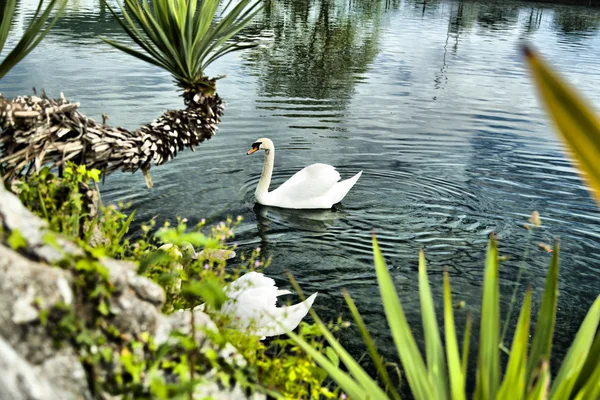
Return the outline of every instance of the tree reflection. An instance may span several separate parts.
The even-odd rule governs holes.
[[[592,32],[598,30],[600,23],[600,12],[590,9],[590,12],[584,13],[578,9],[574,9],[567,7],[561,7],[554,12],[553,25],[560,31],[565,34],[578,34]]]
[[[355,1],[317,0],[313,1],[293,0],[283,2],[275,0],[266,0],[263,17],[254,28],[258,31],[272,33],[272,41],[248,53],[246,57],[253,65],[260,77],[260,91],[267,96],[278,95],[282,96],[321,99],[346,99],[351,96],[355,84],[373,61],[378,53],[379,49],[381,15],[388,9],[398,7],[400,3],[398,0],[375,0]]]
[[[487,30],[493,31],[496,30],[505,30],[514,26],[518,22],[519,8],[517,6],[504,3],[483,4],[479,3],[478,6],[477,21],[479,26]]]

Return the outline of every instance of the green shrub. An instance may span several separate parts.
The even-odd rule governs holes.
[[[208,229],[204,220],[190,228],[185,219],[178,219],[174,226],[167,222],[158,229],[155,219],[141,225],[142,236],[135,240],[127,236],[134,214],[126,215],[124,206],[104,206],[99,200],[95,186],[100,172],[69,164],[61,178],[46,167],[39,174],[25,177],[12,186],[26,207],[49,222],[50,230],[68,236],[84,249],[84,255],[67,257],[56,266],[72,270],[75,277],[75,295],[77,302],[74,307],[63,306],[41,312],[41,319],[58,345],[68,342],[76,347],[94,385],[93,393],[106,392],[131,398],[186,398],[209,369],[218,371],[216,378],[224,383],[236,381],[249,390],[263,390],[288,399],[337,397],[338,389],[328,387],[331,382],[322,368],[289,338],[275,338],[266,344],[257,337],[228,328],[228,317],[218,311],[225,297],[222,288],[245,272],[269,267],[269,260],[260,259],[260,249],[255,249],[236,266],[229,266],[223,254],[234,249],[226,244],[241,219],[228,219]],[[109,302],[113,290],[108,280],[108,272],[99,261],[103,255],[138,262],[138,273],[151,279],[163,287],[168,297],[163,310],[167,313],[207,303],[206,311],[220,330],[210,338],[219,345],[232,344],[247,362],[247,367],[237,367],[226,364],[212,351],[199,348],[189,335],[174,335],[175,343],[156,346],[149,334],[136,338],[126,338],[111,324]],[[329,354],[319,327],[302,322],[298,333],[320,354]],[[18,248],[23,242],[16,231],[6,240]],[[180,377],[180,384],[169,383],[169,373]],[[341,320],[329,326],[337,332],[344,324]],[[204,256],[194,259],[190,254],[202,248]],[[151,377],[149,387],[144,387],[142,377]],[[47,241],[55,242],[53,234],[47,234]]]

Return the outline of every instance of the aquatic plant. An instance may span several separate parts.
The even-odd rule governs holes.
[[[44,9],[44,0],[40,0],[37,8],[31,20],[27,26],[21,37],[15,46],[0,63],[0,79],[6,75],[11,69],[34,49],[51,29],[61,15],[65,8],[67,0],[49,0]],[[16,0],[7,0],[4,5],[0,27],[0,53],[2,53],[12,26],[13,19],[16,6]],[[54,16],[50,19],[51,13],[55,10]]]
[[[559,248],[555,246],[543,293],[532,342],[529,342],[531,317],[532,289],[527,290],[510,350],[508,363],[501,380],[500,359],[500,322],[498,270],[499,264],[497,240],[492,236],[489,241],[485,265],[475,390],[471,398],[478,399],[504,398],[539,399],[597,398],[600,393],[600,366],[597,362],[600,356],[600,332],[596,333],[600,320],[600,295],[594,302],[580,328],[556,376],[551,379],[550,370],[552,339],[554,333],[558,286]],[[444,272],[444,292],[443,307],[444,337],[442,341],[426,270],[425,258],[422,251],[419,256],[419,284],[426,356],[424,361],[405,317],[402,306],[375,236],[373,236],[373,254],[380,292],[391,333],[411,391],[416,399],[471,399],[466,386],[471,335],[471,323],[468,319],[463,335],[462,351],[458,343],[457,328],[454,323],[453,306],[448,272]],[[346,300],[368,348],[384,387],[380,387],[377,381],[368,375],[331,334],[318,317],[314,316],[329,344],[335,351],[348,372],[335,365],[327,358],[314,352],[310,345],[294,333],[288,333],[330,376],[351,398],[361,399],[368,398],[377,399],[400,398],[398,391],[393,386],[370,336],[350,296],[346,295]]]
[[[424,253],[419,254],[419,286],[426,356],[424,361],[406,319],[394,285],[375,237],[373,243],[374,262],[381,296],[391,333],[411,391],[416,399],[514,399],[595,399],[600,397],[600,295],[593,303],[579,329],[555,377],[550,376],[551,353],[557,306],[559,255],[558,241],[554,247],[535,327],[532,342],[529,342],[531,318],[532,288],[528,288],[521,309],[506,367],[502,375],[500,368],[500,353],[504,346],[500,334],[499,284],[498,278],[499,262],[497,239],[492,235],[489,240],[484,272],[483,293],[475,389],[471,396],[466,387],[471,336],[471,321],[469,317],[463,335],[462,351],[459,346],[453,311],[449,274],[444,271],[444,294],[443,305],[444,341],[441,337],[427,275]],[[542,98],[562,136],[600,204],[600,120],[594,115],[589,106],[530,49],[525,47],[525,53]],[[386,399],[390,396],[398,400],[401,396],[392,384],[381,358],[350,296],[345,294],[346,301],[360,330],[384,387],[379,386],[332,336],[314,313],[314,317],[328,341],[346,367],[347,372],[341,369],[327,358],[319,355],[301,338],[290,332],[290,336],[327,371],[331,378],[352,398]],[[539,215],[531,217],[533,225],[539,223]]]

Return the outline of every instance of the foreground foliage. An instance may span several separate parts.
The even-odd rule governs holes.
[[[255,336],[228,328],[228,316],[218,312],[224,298],[223,287],[244,272],[268,267],[268,262],[260,259],[260,249],[253,250],[238,266],[229,267],[219,251],[232,249],[225,243],[233,237],[233,230],[240,220],[229,219],[208,229],[205,220],[190,229],[182,218],[173,227],[167,222],[158,230],[155,219],[141,226],[142,235],[135,240],[127,236],[134,214],[126,215],[124,205],[94,207],[94,182],[99,179],[99,171],[69,164],[61,179],[47,168],[12,186],[23,203],[37,215],[48,220],[51,229],[76,241],[85,252],[76,260],[64,260],[57,266],[64,268],[75,264],[77,306],[44,311],[42,320],[59,347],[65,341],[76,347],[94,385],[93,394],[107,393],[133,398],[185,398],[203,383],[204,376],[211,370],[211,378],[226,386],[235,381],[249,392],[260,391],[284,398],[336,398],[338,391],[328,386],[327,373],[291,339],[282,336],[264,344]],[[163,309],[166,313],[193,308],[202,303],[207,305],[205,310],[218,327],[218,332],[210,333],[211,340],[224,348],[228,343],[235,346],[244,362],[232,364],[210,349],[203,348],[186,333],[173,336],[173,341],[157,346],[151,336],[125,337],[111,323],[110,299],[113,289],[108,279],[107,272],[98,260],[106,256],[139,262],[138,273],[152,279],[165,289],[167,300]],[[330,352],[318,327],[303,322],[297,332],[320,354]],[[202,258],[192,259],[186,250],[186,244],[205,250]],[[16,232],[8,240],[16,249],[23,243]],[[339,320],[328,325],[332,331],[337,331],[346,324]],[[172,382],[171,373],[181,378],[179,385]],[[164,243],[171,245],[169,249],[158,249]]]
[[[600,395],[600,335],[597,331],[600,320],[600,295],[591,307],[556,376],[551,380],[549,369],[557,303],[559,256],[558,245],[554,249],[531,344],[529,340],[530,334],[532,290],[528,289],[521,310],[510,351],[508,364],[503,374],[500,370],[500,325],[498,269],[499,265],[497,241],[493,237],[489,240],[485,269],[476,372],[476,387],[472,399],[506,399],[594,399]],[[463,347],[459,347],[454,319],[449,274],[444,272],[444,294],[443,307],[444,337],[442,341],[427,275],[424,254],[419,256],[419,281],[426,356],[424,360],[417,346],[376,239],[373,237],[374,260],[381,296],[391,333],[410,388],[416,399],[469,399],[466,383],[471,325],[467,324],[463,334]],[[318,355],[306,341],[297,335],[289,333],[330,375],[350,397],[360,399],[370,398],[375,399],[400,398],[393,386],[380,387],[330,334],[325,326],[319,324],[330,345],[334,349],[349,372],[343,371],[322,355]],[[381,364],[381,360],[359,315],[354,311],[355,320],[360,328],[382,381],[389,384],[390,380]],[[348,295],[346,299],[352,311],[356,309]]]
[[[20,39],[15,46],[0,63],[0,79],[6,75],[10,70],[36,47],[50,30],[64,11],[67,1],[65,0],[49,0],[44,9],[44,1],[40,1],[31,21],[27,26]],[[0,53],[2,53],[11,29],[17,0],[6,0],[0,26]],[[54,16],[50,18],[52,11],[56,9]]]

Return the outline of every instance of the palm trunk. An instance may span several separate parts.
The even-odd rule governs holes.
[[[68,160],[101,170],[104,175],[117,170],[132,172],[142,169],[148,186],[152,186],[148,172],[151,165],[160,165],[170,160],[187,147],[193,150],[199,144],[215,135],[224,107],[223,102],[217,94],[210,96],[189,92],[184,95],[186,110],[169,110],[156,120],[132,132],[120,127],[111,127],[87,117],[78,111],[79,103],[71,103],[61,95],[61,99],[50,99],[44,93],[40,96],[20,96],[9,100],[0,96],[0,166],[4,179],[10,179],[38,170],[44,165],[61,166]]]

